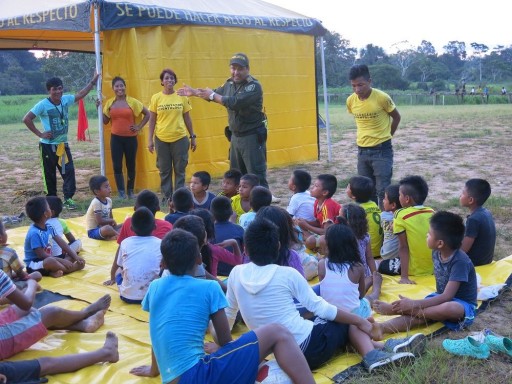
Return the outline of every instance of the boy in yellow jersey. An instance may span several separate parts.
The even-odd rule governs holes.
[[[368,223],[368,231],[370,238],[371,251],[374,258],[380,257],[380,250],[382,246],[383,238],[383,231],[380,218],[381,210],[375,202],[371,200],[375,190],[373,181],[369,177],[363,176],[355,176],[350,179],[346,189],[347,196],[353,200],[365,210]]]
[[[240,178],[239,193],[231,198],[231,204],[233,211],[236,215],[236,224],[240,224],[240,217],[244,214],[252,211],[250,204],[250,194],[252,189],[256,186],[260,185],[260,180],[257,175],[248,173],[244,175]]]
[[[403,178],[399,183],[399,201],[403,208],[396,211],[394,215],[393,231],[398,236],[399,242],[399,259],[391,259],[382,261],[379,266],[380,273],[401,275],[400,284],[415,284],[415,282],[409,279],[409,276],[427,275],[433,273],[432,253],[425,241],[429,228],[429,222],[434,212],[433,208],[425,207],[423,204],[428,194],[428,186],[425,180],[420,176],[413,175]]]
[[[393,101],[389,95],[371,86],[372,81],[367,65],[355,65],[350,69],[349,77],[354,93],[347,98],[346,104],[348,112],[354,116],[357,128],[358,161],[357,170],[359,175],[369,177],[374,182],[378,203],[381,208],[385,189],[391,182],[393,166],[393,152],[391,139],[398,127],[401,117]]]

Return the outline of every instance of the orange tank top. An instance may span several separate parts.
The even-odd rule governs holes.
[[[138,132],[134,132],[130,130],[130,126],[134,125],[135,121],[134,119],[133,112],[130,108],[110,108],[111,129],[111,133],[120,136],[136,136]]]

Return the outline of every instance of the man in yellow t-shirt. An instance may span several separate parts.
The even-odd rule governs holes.
[[[354,116],[357,128],[358,162],[357,167],[359,175],[371,178],[376,188],[376,195],[374,199],[382,209],[382,203],[385,188],[391,183],[393,164],[393,152],[391,139],[398,127],[401,117],[393,101],[389,95],[371,86],[372,81],[367,65],[355,65],[350,69],[349,77],[354,93],[348,97],[346,103],[348,112]]]

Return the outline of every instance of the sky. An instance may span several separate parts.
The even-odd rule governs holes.
[[[404,50],[408,44],[415,48],[424,40],[431,42],[439,53],[443,53],[443,47],[450,41],[464,41],[469,52],[471,52],[470,44],[474,42],[487,45],[491,49],[498,45],[508,47],[512,45],[512,37],[510,20],[512,13],[512,0],[487,0],[478,2],[457,0],[433,0],[422,2],[411,0],[369,0],[355,1],[325,0],[263,0],[265,1],[313,18],[319,19],[325,28],[338,33],[345,39],[350,40],[350,46],[359,49],[370,43],[381,47],[389,54],[396,52],[397,42]]]

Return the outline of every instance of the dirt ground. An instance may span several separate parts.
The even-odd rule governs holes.
[[[442,114],[426,119],[419,118],[406,121],[401,125],[393,141],[395,153],[394,180],[398,181],[403,176],[414,174],[422,175],[427,181],[430,189],[426,204],[436,209],[448,209],[466,216],[468,212],[458,206],[458,198],[466,180],[473,177],[481,177],[490,181],[493,192],[487,204],[494,214],[498,236],[495,256],[498,260],[512,254],[512,200],[511,187],[512,179],[510,153],[512,138],[511,113],[489,116],[485,114],[458,120],[445,119]],[[356,163],[355,128],[343,130],[333,126],[332,133],[332,159],[328,162],[327,135],[325,128],[320,131],[320,159],[303,164],[269,170],[268,178],[273,194],[281,198],[279,205],[286,207],[291,195],[286,184],[293,169],[301,167],[309,171],[313,177],[321,173],[332,173],[338,178],[339,186],[334,198],[343,203],[348,201],[345,190],[348,179],[356,173]],[[14,159],[8,154],[0,152],[0,168],[9,168],[10,179],[3,178],[2,186],[3,192],[0,197],[0,207],[2,214],[16,215],[22,212],[26,199],[42,189],[38,166],[32,161],[33,166],[24,166],[29,160],[37,158],[36,141],[30,143],[31,153],[24,153],[22,158]],[[495,331],[507,336],[512,335],[512,295],[509,291],[478,317],[471,330],[479,330],[490,327]],[[76,197],[80,207],[79,211],[63,213],[63,217],[83,215],[90,201],[87,180],[100,170],[92,166],[77,166],[78,189]],[[497,363],[502,373],[495,382],[512,382],[511,366],[505,360]],[[75,160],[81,157],[80,146],[72,144]],[[214,179],[210,189],[215,192],[220,189],[220,179]],[[114,206],[129,205],[133,203],[115,199]],[[459,333],[454,338],[466,336]],[[433,342],[440,345],[440,338]]]

